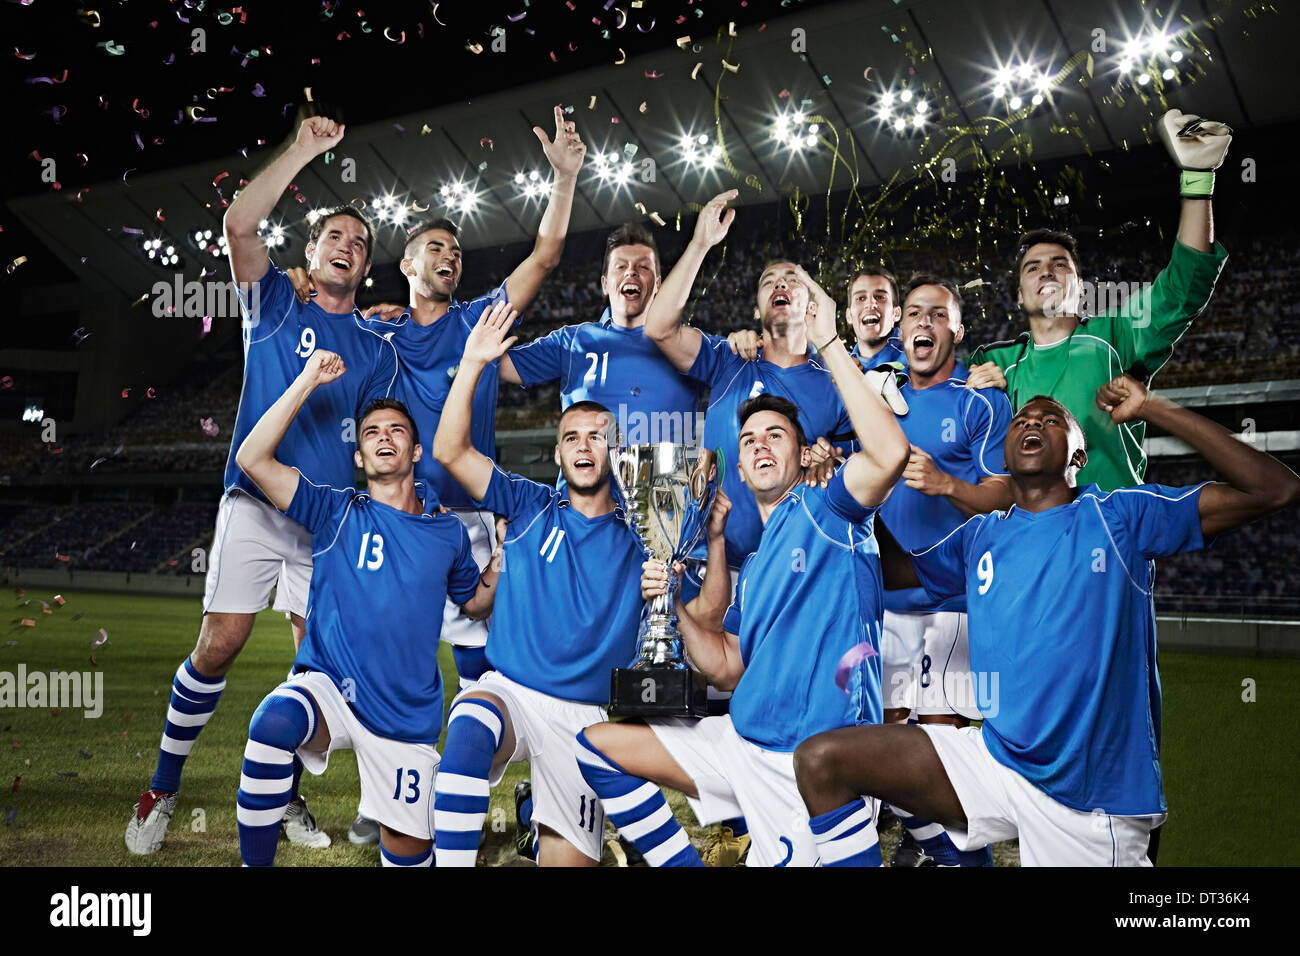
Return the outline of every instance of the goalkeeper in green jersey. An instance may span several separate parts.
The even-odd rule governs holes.
[[[1029,330],[1012,341],[981,346],[970,355],[968,387],[1004,387],[1015,410],[1036,395],[1050,395],[1066,406],[1079,420],[1087,438],[1088,462],[1078,475],[1079,485],[1095,483],[1106,491],[1142,483],[1145,474],[1144,425],[1140,420],[1117,425],[1097,407],[1094,398],[1098,387],[1126,372],[1146,383],[1169,359],[1174,345],[1206,306],[1228,254],[1214,239],[1211,197],[1215,169],[1222,163],[1232,136],[1227,126],[1171,110],[1159,122],[1161,137],[1181,170],[1182,207],[1178,234],[1168,266],[1150,284],[1112,313],[1080,317],[1081,283],[1075,241],[1069,234],[1042,229],[1021,237],[1017,258],[1019,303],[1028,316]]]

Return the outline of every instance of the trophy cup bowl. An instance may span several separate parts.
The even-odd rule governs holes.
[[[717,486],[716,453],[682,444],[663,442],[621,447],[611,451],[612,472],[624,499],[627,524],[637,535],[650,557],[669,565],[668,592],[652,599],[643,612],[639,635],[639,657],[631,667],[615,669],[611,676],[610,715],[618,717],[701,717],[707,714],[706,679],[686,663],[683,640],[676,626],[675,601],[680,582],[671,570],[672,563],[688,557],[703,537]]]

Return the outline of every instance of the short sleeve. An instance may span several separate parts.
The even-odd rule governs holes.
[[[966,412],[966,426],[973,463],[982,477],[1004,474],[1004,447],[1012,413],[1008,397],[1002,390],[994,388],[970,390]]]
[[[1152,559],[1205,548],[1199,513],[1199,496],[1206,483],[1191,487],[1175,487],[1153,484],[1145,484],[1113,492],[1100,503],[1104,512],[1108,511],[1118,516],[1129,539],[1146,559]]]
[[[504,280],[496,288],[466,303],[460,307],[460,318],[465,336],[472,330],[484,313],[500,302],[508,300]]]
[[[569,331],[567,327],[562,327],[528,343],[510,348],[507,353],[524,387],[528,388],[558,380],[563,374],[565,356],[567,352]]]
[[[447,584],[447,594],[455,604],[463,604],[473,598],[477,590],[480,572],[473,558],[468,533],[464,525],[457,520],[460,541],[458,553],[452,565]]]
[[[726,338],[702,332],[702,344],[693,364],[686,374],[714,388],[726,385],[746,362],[732,352]]]
[[[244,325],[253,331],[265,322],[271,330],[276,328],[280,319],[289,310],[296,299],[291,281],[285,272],[276,267],[273,261],[268,258],[267,270],[258,281],[245,285],[239,282],[235,284],[244,314]],[[254,332],[252,338],[259,338]]]
[[[393,397],[398,375],[398,358],[396,349],[391,340],[391,335],[381,335],[367,331],[363,334],[368,338],[371,334],[375,335],[375,358],[372,370],[363,388],[358,407],[364,409],[373,399]]]
[[[512,473],[507,472],[494,465],[487,491],[479,504],[482,508],[504,516],[510,522],[525,521],[545,509],[559,493],[553,488]]]
[[[353,490],[337,489],[327,485],[315,484],[299,472],[298,484],[293,498],[284,513],[314,534],[323,530],[339,519],[354,494]]]
[[[866,521],[877,509],[867,507],[858,502],[847,489],[844,483],[844,466],[840,466],[833,475],[822,495],[826,507],[836,515],[856,524]],[[810,489],[809,495],[816,493],[818,489]]]
[[[912,553],[912,564],[917,576],[930,597],[937,601],[941,601],[966,594],[966,561],[967,543],[982,526],[988,515],[976,515],[960,526],[939,542],[924,551]]]
[[[737,635],[741,633],[742,607],[746,581],[746,574],[748,565],[753,556],[752,554],[745,558],[739,573],[737,586],[734,593],[733,600],[724,617],[723,626],[724,632]]]

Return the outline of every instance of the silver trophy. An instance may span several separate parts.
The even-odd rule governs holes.
[[[707,712],[706,681],[686,663],[682,636],[676,626],[675,601],[680,582],[671,570],[672,563],[687,558],[704,536],[717,485],[714,452],[686,445],[663,442],[628,446],[611,451],[613,477],[624,499],[627,522],[652,558],[669,565],[668,592],[651,600],[644,613],[639,633],[639,658],[631,668],[616,669],[611,676],[610,715],[626,717],[669,716],[705,716]]]

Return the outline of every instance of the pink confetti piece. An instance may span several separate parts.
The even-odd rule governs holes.
[[[843,692],[848,693],[848,684],[851,673],[864,661],[872,657],[878,656],[878,651],[868,643],[864,642],[856,645],[847,652],[840,660],[836,667],[835,682]]]
[[[98,632],[100,636],[97,640],[92,641],[90,646],[93,648],[97,648],[106,644],[109,640],[108,632],[104,628],[100,628]]]

